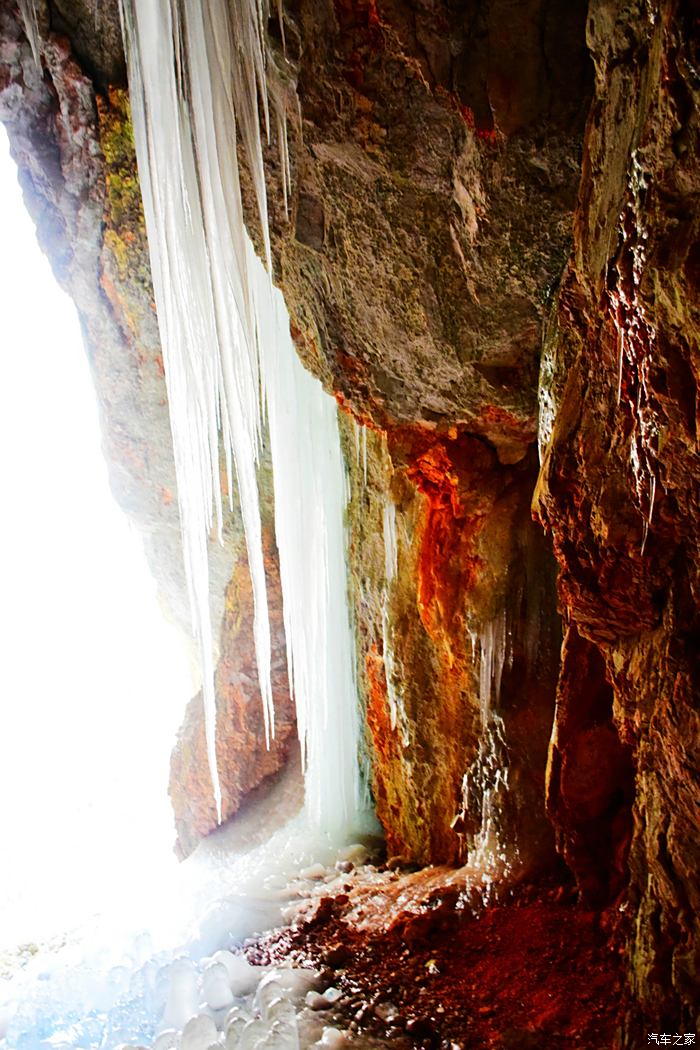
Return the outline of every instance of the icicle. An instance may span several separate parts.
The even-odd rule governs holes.
[[[381,610],[383,657],[391,726],[393,730],[399,729],[404,749],[409,746],[410,738],[403,700],[400,689],[397,685],[399,679],[394,658],[390,616],[389,613],[391,584],[398,572],[398,551],[396,529],[396,509],[394,503],[390,500],[385,503],[383,511],[383,528],[385,577],[381,600]]]
[[[286,54],[286,44],[282,0],[276,0],[276,9],[278,22],[281,36],[283,50]]]
[[[356,466],[359,466],[360,460],[360,425],[354,417],[352,417],[353,435],[355,451],[355,458]]]
[[[250,162],[270,270],[270,247],[258,107],[269,130],[262,4],[247,0],[230,5],[226,0],[122,0],[135,134],[167,380],[187,574],[195,631],[201,648],[208,751],[219,815],[221,806],[215,753],[216,726],[206,540],[214,519],[221,530],[219,427],[230,488],[235,467],[254,592],[256,651],[268,740],[275,727],[270,676],[270,644],[256,472],[265,397],[273,467],[276,533],[279,552],[289,669],[305,766],[308,813],[319,827],[336,830],[351,822],[360,804],[354,642],[347,605],[344,515],[348,485],[340,447],[336,403],[301,366],[292,343],[284,302],[256,254],[244,226],[235,139],[239,133]],[[277,108],[278,128],[287,133],[280,102]],[[281,145],[289,169],[286,141]]]
[[[225,0],[179,5],[162,0],[123,0],[122,11],[134,128],[166,374],[187,575],[195,634],[202,654],[203,692],[209,757],[219,820],[222,812],[215,751],[216,710],[213,671],[206,537],[215,519],[221,532],[221,508],[218,421],[221,425],[229,485],[235,465],[255,599],[255,639],[267,738],[275,730],[270,678],[270,642],[255,463],[260,445],[259,369],[255,327],[247,271],[247,241],[243,219],[236,153],[237,115],[248,153],[253,159],[258,203],[266,230],[266,210],[257,116],[257,93],[263,75],[257,16],[250,3],[237,4],[231,17]]]
[[[502,794],[508,787],[508,766],[504,722],[496,709],[499,703],[502,674],[508,655],[506,614],[504,610],[482,628],[478,640],[480,659],[479,673],[480,731],[478,754],[462,780],[462,809],[456,820],[470,812],[474,818],[474,807],[478,807],[479,829],[469,854],[468,864],[481,873],[484,899],[488,899],[497,870],[506,866],[507,858],[500,836],[498,817]]]
[[[362,468],[363,485],[366,489],[368,474],[367,443],[367,429],[353,417],[353,430],[356,466]]]
[[[275,520],[284,602],[284,617],[290,675],[305,768],[307,814],[318,827],[337,831],[352,822],[361,804],[358,752],[359,730],[354,643],[347,600],[347,575],[345,513],[348,493],[344,461],[342,457],[335,402],[300,364],[289,333],[289,319],[281,294],[271,287],[266,273],[249,244],[249,268],[255,275],[256,310],[260,327],[264,386],[267,398],[275,491]]]
[[[486,721],[495,703],[497,707],[500,697],[501,678],[506,657],[506,618],[504,610],[484,627],[480,639],[480,703],[482,716]]]
[[[18,6],[20,15],[23,23],[25,34],[29,43],[37,67],[41,68],[41,42],[39,34],[37,13],[35,0],[18,0]]]
[[[383,532],[385,556],[385,578],[388,585],[396,575],[398,564],[398,558],[396,528],[396,512],[394,503],[390,500],[385,503],[383,511]]]

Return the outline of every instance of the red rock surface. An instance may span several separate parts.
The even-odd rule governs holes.
[[[275,700],[275,733],[268,749],[266,745],[262,702],[258,679],[253,628],[254,601],[246,554],[239,555],[227,590],[225,609],[221,632],[221,652],[216,671],[217,721],[217,761],[222,794],[222,814],[224,822],[235,814],[248,794],[281,769],[298,750],[295,710],[289,692],[279,570],[274,542],[267,532],[265,558],[272,652],[272,687]],[[201,693],[190,701],[172,756],[169,790],[175,816],[178,854],[185,856],[192,852],[198,841],[218,825],[207,756]]]
[[[353,585],[360,618],[358,637],[363,663],[363,684],[372,768],[372,785],[390,854],[423,863],[463,862],[480,829],[483,785],[471,776],[469,813],[464,812],[463,781],[477,766],[482,730],[479,693],[480,644],[494,620],[504,623],[504,666],[499,697],[493,689],[493,708],[503,720],[509,773],[516,790],[500,795],[494,813],[501,843],[512,860],[533,871],[553,863],[553,843],[543,807],[544,776],[558,666],[559,630],[553,599],[554,581],[551,557],[530,519],[529,502],[536,471],[532,456],[514,464],[502,464],[483,438],[453,430],[439,434],[425,427],[405,428],[383,435],[368,432],[367,484],[362,461],[352,467],[353,495],[350,518]],[[384,515],[388,505],[394,507],[398,553],[397,575],[388,587],[385,580]],[[391,723],[392,702],[400,707],[394,728]]]

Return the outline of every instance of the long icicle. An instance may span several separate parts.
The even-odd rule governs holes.
[[[290,679],[295,701],[304,764],[307,816],[316,827],[336,834],[352,823],[362,804],[357,754],[359,731],[354,640],[348,609],[345,512],[349,494],[346,471],[341,451],[335,401],[300,363],[290,336],[289,318],[281,293],[270,285],[269,278],[250,244],[250,272],[254,275],[274,477],[275,520],[284,602],[284,618]]]
[[[216,710],[206,540],[216,518],[220,533],[222,521],[218,421],[222,422],[226,462],[235,464],[254,592],[256,651],[267,737],[275,730],[270,674],[270,640],[256,473],[260,443],[259,368],[250,290],[247,285],[246,244],[236,158],[236,114],[233,102],[232,77],[244,111],[243,134],[249,133],[257,107],[260,62],[242,70],[234,55],[234,29],[240,30],[246,47],[259,21],[251,3],[237,3],[235,10],[246,15],[232,25],[225,0],[207,0],[206,4],[147,0],[123,0],[122,15],[128,62],[133,121],[168,391],[186,570],[195,634],[201,653],[207,749],[219,822],[223,812],[216,757]]]
[[[324,830],[337,830],[353,821],[361,800],[357,756],[358,723],[353,638],[348,610],[345,522],[347,479],[341,454],[335,402],[301,366],[289,334],[289,319],[280,294],[272,285],[259,111],[269,132],[262,6],[249,0],[122,0],[134,127],[168,387],[186,565],[195,631],[202,653],[208,752],[220,820],[221,797],[216,768],[216,725],[206,540],[215,516],[221,529],[219,425],[231,492],[231,464],[235,465],[255,598],[256,651],[268,732],[274,729],[270,674],[270,645],[256,475],[262,420],[261,392],[266,399],[273,467],[276,523],[290,676],[305,764],[307,815]],[[251,169],[264,236],[267,271],[256,255],[244,225],[236,152],[236,134],[240,135]],[[283,94],[275,83],[275,127],[284,131]]]

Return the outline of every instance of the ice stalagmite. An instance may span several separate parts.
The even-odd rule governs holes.
[[[267,734],[275,732],[270,677],[270,642],[256,472],[263,415],[261,396],[266,397],[273,463],[276,521],[290,668],[306,765],[308,806],[320,825],[341,821],[336,805],[349,817],[357,802],[354,662],[346,599],[344,514],[346,480],[339,447],[335,404],[300,366],[290,339],[288,316],[252,246],[244,226],[236,151],[237,136],[242,141],[255,188],[268,267],[270,256],[260,123],[270,127],[263,8],[259,0],[121,0],[137,153],[168,389],[186,567],[196,637],[201,650],[208,752],[220,820],[221,797],[216,766],[216,719],[206,541],[215,521],[221,531],[220,448],[232,493],[235,467],[255,600],[256,652]],[[284,111],[278,108],[275,125],[284,137]],[[286,141],[280,143],[283,170],[288,170]]]

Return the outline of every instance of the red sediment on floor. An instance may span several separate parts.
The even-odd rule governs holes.
[[[479,1047],[495,1050],[522,1050],[570,1048],[605,1050],[617,1046],[616,1028],[621,1006],[622,974],[618,912],[596,912],[558,899],[562,890],[525,887],[509,902],[493,904],[478,915],[456,908],[456,893],[421,915],[401,917],[388,932],[370,935],[349,926],[342,917],[345,898],[323,898],[312,921],[271,935],[248,950],[253,961],[330,965],[332,983],[348,995],[347,1012],[357,1030],[387,1037],[391,1045],[468,1050]],[[376,1013],[385,1014],[387,1002],[396,1007],[396,1018],[387,1022]]]

